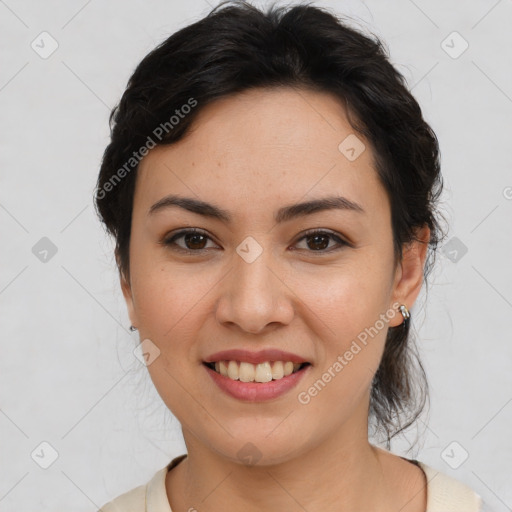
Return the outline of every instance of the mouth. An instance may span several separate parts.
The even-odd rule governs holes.
[[[252,383],[265,383],[280,380],[293,374],[303,371],[307,367],[312,365],[309,362],[297,363],[290,361],[266,361],[261,363],[255,364],[243,361],[233,360],[222,360],[214,362],[203,362],[204,365],[214,371],[218,374],[231,380],[236,381]]]

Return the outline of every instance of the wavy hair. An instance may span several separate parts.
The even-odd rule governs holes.
[[[112,111],[109,119],[111,138],[104,152],[95,192],[95,208],[107,231],[116,241],[115,255],[119,271],[130,283],[129,250],[134,189],[139,159],[134,157],[145,146],[157,127],[161,127],[158,144],[173,144],[184,137],[203,108],[216,100],[255,87],[290,87],[330,93],[344,105],[353,129],[365,137],[372,147],[377,174],[390,199],[394,249],[397,263],[401,260],[403,245],[416,239],[417,230],[426,225],[431,233],[424,273],[425,281],[433,265],[435,252],[442,235],[436,205],[442,190],[439,149],[436,135],[424,119],[419,105],[408,89],[405,78],[390,63],[387,50],[376,36],[364,34],[328,10],[306,4],[287,7],[273,5],[264,12],[244,1],[224,1],[200,20],[175,32],[145,56],[135,69],[119,102]],[[369,414],[379,432],[383,432],[389,449],[391,438],[414,423],[423,410],[428,396],[428,382],[410,336],[410,326],[408,322],[397,327],[389,327],[382,360],[372,383]],[[179,114],[184,105],[191,105],[191,98],[196,104],[174,124],[169,122],[171,112]]]

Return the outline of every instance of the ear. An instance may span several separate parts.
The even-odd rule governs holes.
[[[135,310],[132,290],[131,285],[128,279],[124,276],[122,271],[119,269],[120,283],[121,287],[124,298],[127,306],[128,313],[130,320],[132,326],[137,327],[138,323],[137,316]]]
[[[390,307],[398,313],[389,321],[390,326],[395,326],[399,325],[403,322],[403,318],[398,309],[391,305],[397,303],[399,305],[404,304],[410,310],[415,302],[423,284],[423,275],[430,235],[430,230],[427,225],[416,230],[416,240],[411,241],[403,246],[403,251],[402,258],[397,267],[393,287],[392,301]]]

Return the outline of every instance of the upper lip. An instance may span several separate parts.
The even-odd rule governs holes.
[[[255,352],[241,349],[231,349],[217,352],[209,356],[205,359],[206,363],[228,360],[248,362],[254,364],[262,363],[268,361],[290,361],[296,363],[304,363],[308,361],[299,355],[276,349],[266,349]]]

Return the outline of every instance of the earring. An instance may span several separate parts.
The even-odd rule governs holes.
[[[404,321],[403,323],[405,327],[406,322],[410,319],[411,315],[407,307],[403,304],[399,306],[399,309],[403,317]]]
[[[133,332],[137,330],[137,328],[132,325],[130,325],[129,330]]]

